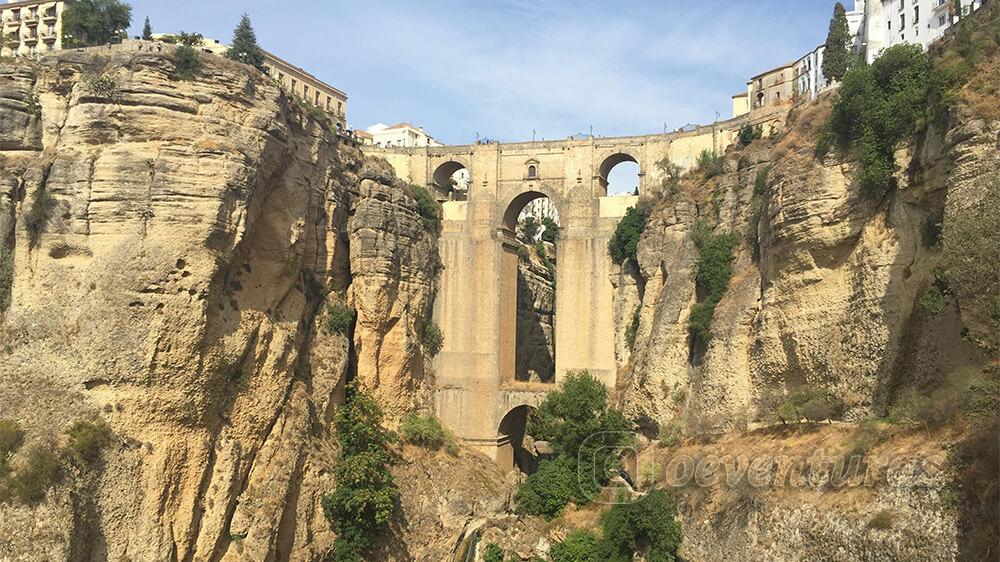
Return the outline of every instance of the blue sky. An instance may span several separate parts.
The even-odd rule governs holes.
[[[291,0],[283,2],[248,0],[133,0],[133,35],[139,34],[144,16],[150,16],[155,32],[196,31],[227,42],[242,11],[250,14],[262,46],[348,93],[348,118],[352,127],[408,121],[421,126],[447,144],[465,144],[481,137],[510,141],[553,138],[592,131],[599,136],[641,134],[714,120],[715,114],[730,117],[730,96],[742,90],[749,75],[795,59],[824,41],[833,3],[825,0],[757,0],[753,1],[673,0],[623,2],[575,0],[497,0],[493,1],[411,0]]]

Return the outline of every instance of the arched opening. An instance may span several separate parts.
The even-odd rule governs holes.
[[[541,192],[530,192],[519,195],[511,202],[503,218],[507,235],[502,243],[503,249],[501,271],[500,352],[501,384],[550,384],[555,381],[556,363],[555,339],[557,248],[561,232],[559,214],[553,202]]]
[[[471,176],[469,171],[464,164],[453,161],[448,161],[438,166],[435,170],[432,176],[432,180],[436,187],[444,193],[452,194],[451,199],[460,200],[466,200],[471,182]]]
[[[637,160],[629,154],[619,153],[606,158],[599,170],[600,183],[606,196],[629,195],[638,195],[641,177],[641,171]]]
[[[532,165],[528,167],[528,174],[527,174],[529,179],[533,179],[537,178],[537,170],[536,166]]]
[[[498,466],[503,470],[508,471],[516,469],[525,474],[532,474],[537,468],[538,461],[533,438],[527,433],[529,417],[534,413],[535,409],[527,405],[521,405],[510,410],[503,418],[499,424],[497,438],[497,450],[495,460]]]

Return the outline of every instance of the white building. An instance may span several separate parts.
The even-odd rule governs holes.
[[[933,42],[942,36],[947,29],[960,18],[953,12],[953,0],[868,0],[865,12],[865,17],[860,36],[867,62],[871,63],[886,49],[892,46],[905,43],[922,45],[925,49]],[[967,15],[982,6],[982,0],[961,0],[963,15]]]
[[[379,123],[366,129],[373,136],[373,144],[378,147],[405,148],[443,146],[421,128],[405,122],[389,126]]]
[[[811,99],[815,99],[819,92],[823,90],[827,85],[827,81],[822,72],[823,54],[825,50],[825,46],[819,46],[819,47],[798,60],[795,65],[796,81],[796,94],[802,96],[807,96]]]

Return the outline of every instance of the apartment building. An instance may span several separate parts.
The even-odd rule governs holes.
[[[889,47],[900,44],[918,44],[926,48],[933,42],[942,36],[949,27],[958,21],[960,14],[955,13],[953,0],[868,0],[866,7],[864,24],[860,32],[859,40],[863,44],[866,60],[870,63]],[[983,0],[961,0],[962,15],[967,15],[983,6]]]
[[[390,126],[380,123],[368,128],[367,132],[372,135],[373,145],[379,147],[397,147],[401,148],[437,146],[443,145],[425,132],[423,128],[415,126],[409,123],[404,122]]]
[[[19,56],[30,55],[62,49],[62,16],[66,3],[62,0],[21,0],[0,4],[0,21],[2,21],[2,32],[0,46],[0,56]]]

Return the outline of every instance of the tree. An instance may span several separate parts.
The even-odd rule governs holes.
[[[953,0],[951,11],[952,23],[954,23],[955,19],[961,20],[963,13],[963,9],[961,0]]]
[[[262,48],[258,44],[255,32],[252,26],[248,15],[244,13],[239,24],[235,29],[231,47],[226,54],[227,58],[255,67],[262,72],[267,72],[264,63],[264,56]]]
[[[837,2],[834,9],[834,14],[830,21],[828,35],[823,56],[824,56],[822,67],[824,77],[831,82],[840,81],[847,72],[850,55],[848,47],[851,39],[845,9],[842,3]]]
[[[370,547],[376,536],[383,531],[396,510],[400,495],[389,468],[394,462],[387,448],[392,436],[382,427],[382,413],[376,402],[355,382],[348,385],[345,403],[338,409],[334,422],[338,442],[340,446],[340,458],[334,469],[335,489],[323,497],[321,502],[324,514],[337,535],[332,556],[334,562],[361,562],[362,553]]]
[[[142,34],[142,39],[147,41],[153,39],[152,34],[152,30],[150,20],[148,16],[145,19]]]
[[[560,227],[552,217],[543,217],[541,222],[544,228],[541,238],[544,242],[555,243],[558,241],[560,232]]]
[[[114,39],[124,39],[127,35],[127,30],[131,24],[132,7],[117,0],[78,0],[68,3],[63,16],[63,43],[67,48],[100,45],[109,43]]]
[[[533,216],[528,216],[521,222],[521,233],[526,242],[533,243],[537,237],[539,224]]]
[[[631,206],[617,226],[609,245],[609,253],[614,263],[621,265],[627,259],[635,260],[637,256],[637,244],[646,226],[647,214]]]

